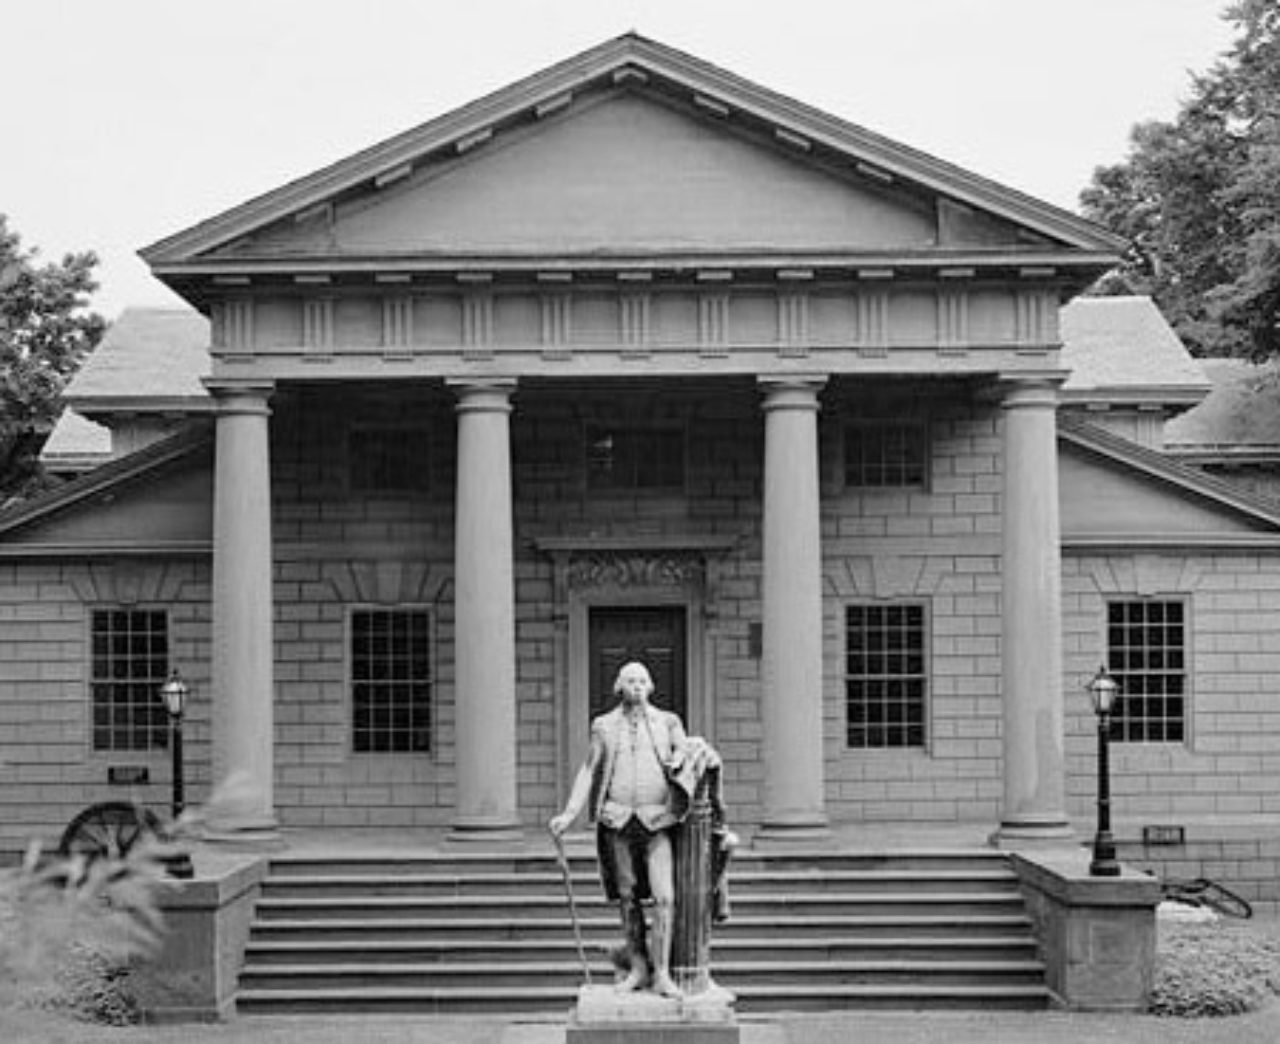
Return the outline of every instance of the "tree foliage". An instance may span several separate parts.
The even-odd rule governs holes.
[[[11,229],[4,215],[0,213],[0,503],[27,487],[36,476],[35,452],[59,414],[62,389],[101,336],[105,326],[103,318],[88,309],[88,297],[98,288],[92,273],[99,260],[91,251],[65,255],[59,263],[40,263],[38,251],[24,249],[19,234]]]
[[[1188,346],[1197,354],[1265,357],[1280,354],[1280,7],[1272,0],[1237,0],[1223,14],[1236,31],[1232,46],[1209,71],[1193,78],[1190,95],[1173,122],[1148,121],[1133,127],[1129,158],[1117,165],[1098,168],[1080,200],[1085,214],[1128,239],[1131,245],[1121,265],[1094,288],[1098,294],[1137,293],[1152,295]]]

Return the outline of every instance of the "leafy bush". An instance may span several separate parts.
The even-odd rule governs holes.
[[[1211,1017],[1245,1013],[1261,1007],[1280,990],[1280,932],[1274,927],[1225,922],[1206,924],[1176,924],[1161,922],[1151,1010],[1157,1015],[1185,1017]]]
[[[120,1025],[138,1020],[139,1013],[129,988],[131,962],[157,950],[164,928],[157,900],[158,889],[165,886],[164,867],[153,844],[143,841],[121,858],[102,858],[87,864],[81,857],[68,860],[43,858],[38,844],[29,849],[21,867],[0,872],[0,1010],[34,1006],[90,1021]]]

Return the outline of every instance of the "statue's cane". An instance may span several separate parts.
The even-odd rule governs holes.
[[[582,966],[586,985],[591,986],[591,972],[584,948],[572,885],[570,868],[561,838],[556,833],[551,832],[556,851],[556,858],[561,870],[571,918],[578,953]]]

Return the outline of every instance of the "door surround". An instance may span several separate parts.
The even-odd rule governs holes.
[[[718,560],[739,543],[735,538],[672,537],[544,538],[535,542],[538,549],[551,556],[554,567],[556,754],[561,801],[565,797],[588,746],[590,611],[592,607],[677,606],[685,607],[688,711],[687,732],[715,741],[715,664],[714,645]]]

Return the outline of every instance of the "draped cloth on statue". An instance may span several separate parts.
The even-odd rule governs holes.
[[[694,997],[716,988],[710,976],[710,940],[712,923],[728,919],[727,864],[736,839],[725,827],[720,757],[703,739],[690,738],[669,776],[674,788],[682,794],[683,813],[672,833],[675,868],[674,873],[676,894],[671,964],[672,978],[685,996]]]
[[[727,868],[736,837],[726,828],[720,756],[702,737],[687,737],[666,767],[667,777],[672,787],[671,804],[678,822],[672,832],[679,862],[680,839],[686,832],[685,828],[700,799],[706,802],[710,820],[710,859],[708,875],[710,884],[700,886],[705,890],[709,888],[712,919],[717,923],[727,920],[729,915]],[[607,900],[617,901],[619,897],[614,849],[607,829],[597,821],[596,848],[602,886]],[[646,861],[640,856],[632,860],[637,879],[635,897],[643,901],[651,898]],[[679,897],[681,878],[677,872],[676,884]],[[684,850],[689,853],[689,843],[686,839]]]

